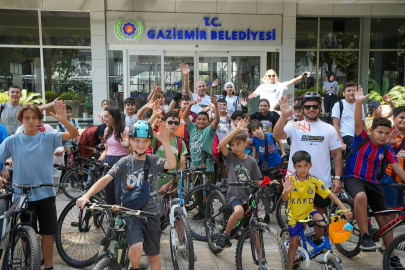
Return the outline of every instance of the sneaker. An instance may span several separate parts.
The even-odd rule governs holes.
[[[184,249],[183,249],[179,251],[179,254],[180,256],[188,261],[189,261],[189,254],[188,250]],[[197,258],[195,254],[194,255],[194,262],[198,261],[197,260]]]
[[[193,216],[192,219],[195,220],[199,220],[205,218],[205,214],[202,208],[201,207],[198,211],[198,213]]]
[[[231,247],[232,245],[232,243],[230,241],[230,236],[224,233],[220,233],[219,237],[216,242],[216,244],[217,246],[222,248]]]
[[[269,224],[270,224],[270,216],[269,215],[265,215],[264,220],[263,219],[264,223]]]
[[[147,255],[143,254],[142,253],[141,259],[139,264],[139,268],[142,269],[148,269],[150,265]]]
[[[398,244],[396,248],[398,250],[405,251],[405,244]]]
[[[399,256],[395,256],[390,258],[390,267],[391,267],[396,270],[405,270],[405,269],[401,263],[399,258],[397,257]]]
[[[317,246],[319,246],[323,241],[323,239],[322,238],[318,239],[314,239],[314,235],[313,234],[310,238],[311,241]]]
[[[319,263],[325,263],[324,259],[325,255],[325,253],[321,253],[315,257],[316,261]]]
[[[369,251],[373,251],[377,250],[377,247],[371,238],[366,232],[361,239],[360,243],[360,247],[362,250]]]

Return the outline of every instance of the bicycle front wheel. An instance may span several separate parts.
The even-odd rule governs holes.
[[[283,229],[287,227],[288,221],[286,213],[288,205],[288,201],[283,202],[282,197],[280,197],[277,202],[276,206],[276,210],[275,215],[276,213],[276,218],[277,222],[281,229]]]
[[[70,199],[74,199],[81,196],[85,193],[84,186],[84,185],[87,181],[88,177],[88,170],[84,168],[80,167],[76,168],[74,168],[66,172],[62,179],[61,178],[60,183],[65,184],[69,184],[69,186],[67,187],[63,187],[61,188],[64,194]]]
[[[176,208],[174,214],[174,227],[170,227],[170,240],[171,254],[174,270],[193,270],[196,258],[195,259],[193,243],[191,231],[186,218],[184,214],[180,208]]]
[[[121,267],[116,260],[116,259],[110,257],[106,257],[106,258],[101,259],[95,266],[93,270],[119,270],[123,269]]]
[[[238,240],[236,254],[236,265],[238,270],[257,269],[267,269],[288,270],[288,264],[287,251],[279,237],[277,235],[276,231],[267,224],[260,222],[254,225],[253,231],[249,231],[249,226],[245,228]]]
[[[405,262],[405,234],[401,234],[393,239],[386,248],[383,254],[383,270],[398,269],[400,269],[404,267],[402,266]]]
[[[14,248],[13,254],[11,254],[11,260],[8,260],[7,254],[12,251],[8,247],[4,256],[2,269],[40,269],[41,265],[41,253],[40,244],[36,233],[34,229],[29,226],[24,225],[19,228],[18,229],[15,236],[15,240],[13,244]]]

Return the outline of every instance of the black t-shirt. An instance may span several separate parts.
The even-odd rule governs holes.
[[[269,111],[269,112],[265,117],[261,112],[257,112],[255,113],[250,115],[251,120],[252,119],[256,119],[262,122],[264,128],[264,132],[268,132],[272,133],[273,132],[273,128],[277,122],[280,117],[279,114],[273,111]]]

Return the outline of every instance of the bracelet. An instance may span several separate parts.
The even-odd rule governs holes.
[[[125,148],[129,148],[130,146],[129,144],[127,147],[123,147]]]

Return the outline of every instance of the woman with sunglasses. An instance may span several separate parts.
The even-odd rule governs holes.
[[[279,103],[279,101],[283,94],[283,91],[287,89],[288,86],[294,84],[300,80],[304,77],[310,77],[310,72],[305,72],[299,76],[295,78],[288,81],[283,82],[279,82],[279,79],[276,73],[273,69],[269,69],[265,74],[265,75],[262,79],[263,84],[260,85],[253,93],[248,96],[249,99],[255,97],[259,95],[261,99],[267,99],[270,104],[270,111],[274,111],[274,106]]]

